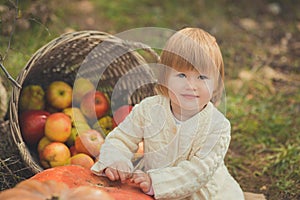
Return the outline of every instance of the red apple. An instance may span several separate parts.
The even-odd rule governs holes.
[[[89,92],[85,95],[84,96],[80,105],[80,108],[83,114],[89,119],[98,119],[106,114],[109,109],[109,102],[107,98],[103,92],[97,91],[94,90],[94,91]]]
[[[104,139],[101,134],[97,131],[93,129],[92,129],[85,132],[79,134],[79,135],[75,140],[75,146],[77,153],[84,153],[91,156],[95,158],[96,157],[99,155],[101,146],[104,142]]]
[[[63,109],[71,106],[72,100],[72,88],[70,85],[63,81],[54,81],[49,85],[47,89],[46,94],[47,103],[51,104],[49,105],[51,106],[58,109]]]
[[[50,113],[45,111],[39,110],[29,110],[31,111],[26,111],[20,114],[20,124],[21,132],[25,142],[31,145],[37,144],[39,141],[44,135],[44,129],[47,118],[50,114]]]
[[[51,143],[51,141],[45,136],[41,138],[38,143],[37,149],[40,159],[42,159],[43,155],[42,157],[42,153],[44,149],[47,145]]]
[[[72,124],[71,120],[69,116],[61,112],[57,112],[59,113],[54,113],[48,116],[48,117],[45,124],[45,136],[49,138],[52,141],[62,142],[66,142],[68,138],[69,138],[71,134]]]
[[[114,112],[113,117],[113,127],[115,127],[121,123],[131,111],[133,107],[132,105],[124,105],[120,107]]]

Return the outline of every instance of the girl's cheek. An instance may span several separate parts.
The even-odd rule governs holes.
[[[205,83],[208,91],[211,97],[213,95],[214,87],[214,81],[210,79],[208,80],[206,80]]]

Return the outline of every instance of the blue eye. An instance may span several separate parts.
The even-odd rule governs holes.
[[[204,75],[200,75],[198,78],[202,80],[208,79],[208,77]]]
[[[181,78],[185,78],[187,76],[183,73],[179,73],[177,76]]]

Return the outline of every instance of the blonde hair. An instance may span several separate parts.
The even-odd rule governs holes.
[[[214,82],[214,89],[211,101],[215,104],[219,101],[222,95],[223,90],[224,70],[224,65],[222,55],[219,47],[217,43],[215,38],[207,32],[201,29],[197,28],[185,28],[180,30],[170,37],[165,46],[161,54],[161,59],[160,63],[165,67],[159,68],[161,69],[160,74],[158,78],[158,83],[156,89],[158,93],[163,95],[168,96],[168,89],[165,85],[165,81],[170,68],[177,70],[177,71],[194,69],[203,72],[213,71],[216,76]]]

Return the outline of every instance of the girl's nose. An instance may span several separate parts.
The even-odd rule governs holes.
[[[197,86],[197,80],[196,80],[193,78],[189,78],[187,82],[187,85],[188,89],[192,90],[196,90]]]

